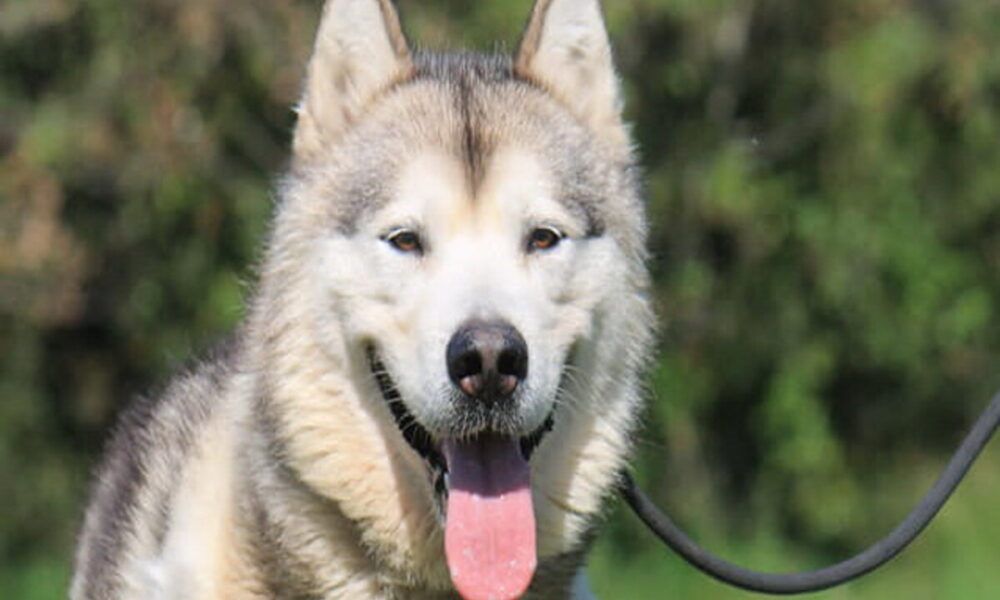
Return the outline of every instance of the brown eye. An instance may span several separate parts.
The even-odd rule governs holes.
[[[563,237],[561,233],[554,229],[547,227],[533,229],[529,237],[528,247],[529,251],[547,250],[553,248],[559,244]]]
[[[398,250],[405,253],[422,253],[422,247],[419,235],[413,231],[407,230],[399,230],[390,234],[385,238],[388,243]]]

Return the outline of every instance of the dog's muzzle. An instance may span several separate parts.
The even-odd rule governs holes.
[[[466,387],[479,394],[456,394],[458,401],[465,402],[466,423],[481,423],[505,419],[488,419],[488,414],[498,412],[508,414],[513,413],[517,389],[527,375],[527,346],[519,333],[508,325],[509,331],[498,327],[487,333],[458,330],[448,347],[448,358],[454,357],[456,362],[454,370],[449,363],[449,375],[461,391],[463,378],[472,378],[476,381],[466,381]],[[440,444],[409,410],[389,372],[374,345],[367,348],[368,365],[376,384],[404,439],[429,465],[439,477],[448,471],[441,451]],[[552,412],[540,426],[526,435],[517,436],[525,460],[529,459],[554,424]],[[508,394],[502,394],[503,390],[510,388],[512,384],[503,382],[503,377],[513,377],[516,381]],[[494,342],[498,337],[503,341]]]

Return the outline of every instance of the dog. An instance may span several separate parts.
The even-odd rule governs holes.
[[[158,397],[139,400],[124,412],[106,451],[80,535],[70,595],[73,599],[420,598],[506,599],[584,597],[584,557],[626,460],[641,409],[641,378],[654,334],[645,257],[646,226],[635,154],[621,112],[621,94],[599,0],[537,0],[514,55],[412,51],[391,0],[327,0],[307,72],[292,147],[246,318],[227,343],[174,379]]]

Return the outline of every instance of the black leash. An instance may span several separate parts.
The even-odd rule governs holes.
[[[620,492],[637,515],[656,536],[693,566],[718,580],[743,589],[770,594],[794,594],[817,591],[841,584],[861,576],[879,567],[896,556],[927,526],[954,491],[1000,424],[1000,392],[998,392],[966,436],[941,475],[921,501],[891,533],[862,552],[850,558],[825,568],[799,573],[762,573],[740,567],[722,559],[701,548],[668,517],[661,512],[636,485],[629,473],[622,472]]]

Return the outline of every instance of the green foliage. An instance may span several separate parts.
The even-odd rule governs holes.
[[[649,377],[652,400],[637,460],[641,478],[661,502],[706,540],[742,561],[776,569],[817,565],[869,541],[909,508],[1000,377],[1000,5],[976,0],[942,3],[878,0],[738,1],[638,0],[605,4],[647,177],[656,299],[661,323],[660,356]],[[0,452],[0,494],[7,502],[0,523],[0,597],[53,598],[61,593],[90,468],[117,408],[238,322],[270,207],[270,191],[285,162],[296,96],[319,10],[319,2],[13,0],[0,6]],[[923,542],[892,571],[823,597],[981,598],[996,587],[1000,521],[991,509],[1000,491],[994,451]],[[616,513],[594,559],[595,586],[608,597],[738,597],[663,555],[630,518]],[[531,4],[527,0],[401,2],[412,37],[427,45],[489,49],[502,38],[510,48]]]

